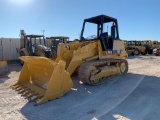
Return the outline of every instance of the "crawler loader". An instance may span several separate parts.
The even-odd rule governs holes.
[[[63,96],[66,93],[73,87],[73,82],[70,76],[78,69],[79,80],[85,84],[94,85],[107,80],[107,78],[122,74],[127,73],[128,69],[128,61],[124,58],[129,57],[125,50],[123,41],[119,40],[118,24],[117,19],[105,15],[101,15],[90,18],[84,20],[81,32],[80,40],[75,42],[70,42],[68,48],[63,42],[58,45],[57,57],[55,61],[44,57],[39,57],[27,56],[19,58],[24,61],[24,65],[21,71],[18,81],[11,87],[31,100],[32,101],[36,101],[36,105],[38,105]],[[90,32],[85,30],[86,24],[90,24],[95,26],[95,35],[88,36],[85,32]],[[107,24],[111,23],[110,32],[104,31],[104,27],[108,28]]]

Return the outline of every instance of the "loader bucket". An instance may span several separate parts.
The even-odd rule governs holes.
[[[43,57],[36,57],[24,56],[19,58],[24,61],[24,64],[22,69],[18,80],[16,84],[12,85],[11,87],[16,90],[24,96],[25,96],[28,98],[30,98],[30,101],[36,101],[36,104],[34,105],[38,105],[60,97],[62,96],[70,90],[73,85],[73,83],[68,72],[65,69],[65,64],[67,64],[63,61],[60,61],[57,63],[53,61],[50,59]]]
[[[7,61],[3,60],[4,61],[0,61],[0,76],[3,76],[9,74],[8,65],[7,66]]]

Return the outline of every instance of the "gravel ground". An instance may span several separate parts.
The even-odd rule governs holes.
[[[129,64],[129,70],[127,74],[117,77],[111,78],[102,84],[94,86],[90,86],[84,85],[79,83],[78,77],[75,75],[71,77],[74,82],[74,89],[69,92],[61,98],[49,102],[35,107],[33,102],[28,102],[28,100],[17,94],[17,92],[11,89],[9,86],[16,82],[18,78],[21,68],[20,64],[10,64],[9,68],[11,72],[8,77],[0,78],[0,120],[92,120],[131,120],[159,120],[160,118],[160,71],[160,57],[156,56],[146,56],[132,56],[127,59]]]

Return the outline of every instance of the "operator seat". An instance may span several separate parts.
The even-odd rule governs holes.
[[[107,43],[108,33],[109,32],[105,32],[100,35],[102,40],[102,42],[103,40],[105,44],[107,49],[108,49]]]
[[[113,48],[113,40],[111,36],[108,36],[107,39],[107,48],[110,50],[114,49]]]

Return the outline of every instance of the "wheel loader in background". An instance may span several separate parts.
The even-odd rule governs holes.
[[[11,87],[23,95],[27,97],[32,101],[36,101],[36,105],[38,105],[63,96],[66,93],[73,87],[73,82],[71,78],[72,74],[78,69],[79,80],[86,84],[93,85],[97,84],[105,80],[109,77],[122,74],[127,73],[128,69],[128,63],[126,59],[128,55],[125,50],[123,41],[119,40],[118,24],[117,19],[104,15],[101,15],[86,19],[85,19],[83,23],[80,40],[79,42],[70,42],[68,48],[63,42],[58,45],[57,57],[55,61],[44,57],[38,57],[28,56],[20,57],[20,59],[24,61],[24,64],[19,77],[18,81]],[[95,29],[95,35],[90,36],[86,38],[87,34],[86,28],[86,24],[94,25]],[[110,33],[105,31],[104,32],[104,27],[108,25],[106,24],[110,24]]]
[[[69,37],[65,36],[54,36],[50,37],[46,37],[46,40],[50,42],[50,45],[51,51],[55,51],[54,54],[54,58],[58,57],[57,56],[57,48],[59,43],[65,43],[67,46],[69,43]]]
[[[26,35],[26,32],[25,34],[24,30],[19,31],[21,32],[20,37],[20,48],[16,48],[17,52],[21,55],[19,56],[38,56],[50,58],[54,58],[53,59],[57,57],[55,56],[54,55],[55,51],[52,51],[50,48],[46,47],[46,42],[44,36],[45,35],[33,35],[35,34]],[[21,60],[22,64],[24,63]]]
[[[138,54],[146,55],[147,54],[147,50],[145,46],[142,46],[141,41],[138,41],[135,40],[131,41],[124,41],[125,43],[125,49],[129,55],[140,55]]]
[[[133,51],[134,53],[134,49],[129,47],[131,43],[131,41],[123,40],[124,42],[124,46],[126,51],[129,57],[129,55],[134,55]]]
[[[141,45],[146,47],[146,51],[148,54],[152,54],[153,52],[154,47],[153,49],[154,45],[153,47],[154,41],[150,40],[143,40],[142,42],[141,40]]]
[[[153,55],[159,56],[160,54],[160,42],[153,40],[155,41],[150,40],[136,41],[135,40],[131,41],[124,40],[124,42],[125,48],[129,56],[130,55],[139,55],[141,53],[142,55],[146,55],[147,53],[150,54],[155,54]]]
[[[141,41],[135,41],[135,44],[136,48],[135,46],[136,50],[135,48],[134,53],[136,55],[143,54],[141,55],[146,55],[147,53],[147,48],[144,46],[142,46]]]
[[[126,51],[129,57],[129,55],[134,55],[134,50],[135,48],[129,46],[132,46],[132,41],[130,41],[124,40],[124,46]]]

